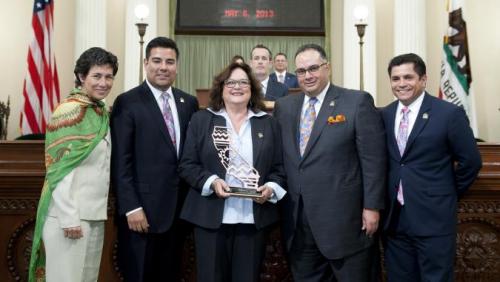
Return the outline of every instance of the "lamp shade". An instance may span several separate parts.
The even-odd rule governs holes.
[[[148,6],[147,6],[143,4],[139,4],[135,7],[134,11],[135,15],[138,19],[142,21],[149,16],[149,11],[150,13]]]
[[[369,12],[367,7],[364,5],[357,5],[354,9],[353,11],[353,15],[356,21],[357,22],[362,23],[366,22]]]

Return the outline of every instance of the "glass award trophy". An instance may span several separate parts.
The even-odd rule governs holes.
[[[228,183],[230,187],[230,194],[234,196],[256,198],[261,197],[261,193],[256,190],[258,187],[258,183],[260,176],[258,172],[251,164],[246,161],[231,143],[231,138],[228,128],[223,126],[215,126],[212,135],[213,142],[218,154],[219,159],[226,170],[226,178],[228,179]]]

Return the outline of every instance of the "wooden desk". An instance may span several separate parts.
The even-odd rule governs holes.
[[[0,255],[0,281],[26,281],[26,275],[30,257],[35,215],[38,199],[44,178],[44,141],[0,141]],[[458,211],[458,223],[456,273],[456,281],[500,281],[500,144],[483,144],[479,145],[483,160],[483,167],[476,182],[459,204]],[[111,195],[108,210],[109,219],[106,223],[105,240],[99,281],[121,281],[116,258],[116,227],[114,223],[115,200]],[[266,249],[265,265],[261,281],[292,281],[282,251],[282,244],[278,228],[274,229]],[[191,235],[185,244],[182,271],[183,281],[195,281],[195,261],[193,240]]]

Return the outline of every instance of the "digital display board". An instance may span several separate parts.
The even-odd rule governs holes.
[[[299,34],[324,35],[324,23],[323,0],[207,0],[179,0],[177,3],[176,26],[176,34],[239,34],[243,31],[247,33],[258,34]]]

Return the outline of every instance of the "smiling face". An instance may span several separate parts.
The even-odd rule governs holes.
[[[235,68],[232,72],[228,79],[225,81],[237,81],[238,83],[234,84],[232,88],[228,85],[224,85],[222,93],[222,98],[226,107],[231,106],[243,106],[247,107],[250,100],[251,94],[251,88],[249,78],[246,73],[240,68]],[[238,82],[244,81],[248,82],[247,84]]]
[[[390,80],[392,91],[395,97],[400,101],[406,106],[410,105],[414,101],[424,92],[426,86],[426,82],[427,78],[425,74],[420,76],[415,72],[413,63],[406,63],[401,65],[392,67],[390,75]]]
[[[107,97],[113,85],[114,77],[113,73],[113,69],[111,65],[95,65],[90,68],[88,74],[84,77],[83,75],[79,75],[80,80],[82,89],[88,96],[94,100],[101,100]]]
[[[328,85],[329,81],[329,73],[330,67],[328,63],[322,58],[319,52],[313,49],[308,49],[298,54],[295,59],[295,62],[297,70],[302,69],[308,70],[314,66],[319,66],[319,69],[316,71],[307,71],[302,75],[297,75],[298,82],[303,91],[310,97],[314,97],[320,94],[323,89]]]
[[[145,58],[144,65],[147,79],[151,85],[160,90],[166,91],[174,82],[176,78],[177,70],[177,58],[176,53],[174,49],[168,48],[157,47],[151,49],[149,58]]]

